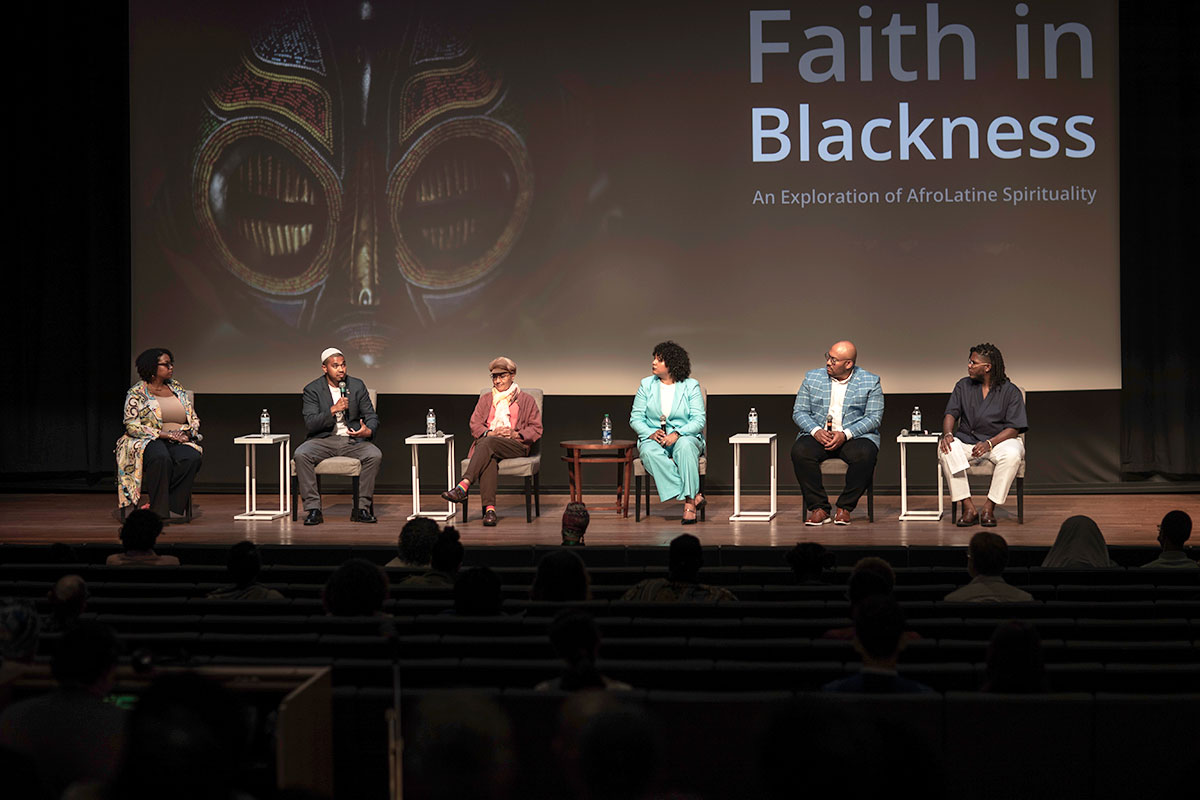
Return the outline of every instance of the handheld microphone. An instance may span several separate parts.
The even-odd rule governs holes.
[[[340,394],[343,399],[348,397],[348,389],[345,381],[339,381],[338,386]],[[339,422],[344,421],[346,416],[344,411],[339,411],[337,414],[337,418]]]
[[[832,415],[827,415],[825,427],[826,431],[833,432],[833,419]]]

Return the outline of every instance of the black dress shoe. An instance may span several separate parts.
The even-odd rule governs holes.
[[[323,514],[321,509],[310,509],[307,514],[303,523],[306,526],[318,525],[323,523]]]
[[[357,509],[353,514],[351,518],[351,522],[368,523],[376,523],[377,519],[369,509]]]
[[[446,500],[453,503],[462,503],[466,501],[468,496],[467,492],[463,490],[460,486],[456,485],[450,489],[441,493],[441,497]]]
[[[496,527],[498,520],[495,509],[488,509],[484,512],[483,519],[483,525],[487,527]]]

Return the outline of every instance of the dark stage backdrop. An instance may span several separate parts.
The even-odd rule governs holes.
[[[25,31],[35,50],[55,55],[40,61],[36,75],[13,85],[14,104],[25,127],[19,154],[12,159],[12,188],[18,191],[5,268],[10,290],[5,318],[14,348],[6,358],[11,390],[0,394],[4,418],[10,422],[0,454],[0,475],[7,486],[52,487],[73,480],[108,490],[112,475],[112,444],[120,432],[120,408],[131,367],[129,207],[143,207],[149,198],[129,186],[129,119],[142,100],[128,97],[128,16],[93,5],[79,8],[46,7],[41,22]],[[1198,30],[1191,4],[1150,3],[1120,5],[1121,275],[1121,390],[1114,392],[1034,392],[1030,406],[1040,439],[1031,440],[1030,471],[1042,485],[1112,483],[1156,476],[1200,478],[1196,399],[1200,395],[1191,325],[1194,303],[1185,288],[1194,282],[1194,246],[1189,235],[1198,211],[1194,146],[1183,113],[1195,96],[1195,48],[1190,45]],[[216,479],[241,456],[233,446],[218,446],[225,434],[251,427],[262,401],[233,394],[200,398],[212,449],[203,478]],[[713,395],[714,440],[742,425],[746,408],[753,403],[788,440],[788,388],[752,397]],[[551,398],[550,417],[589,436],[610,397]],[[386,436],[401,435],[410,405],[416,419],[433,400],[420,395],[385,395]],[[1027,362],[1070,364],[1073,354],[1050,341]],[[887,428],[902,427],[913,396],[890,395]],[[440,400],[444,418],[463,419],[470,397]],[[799,353],[780,373],[791,384],[813,356]],[[195,304],[187,288],[161,301],[165,309]],[[389,443],[389,470],[407,466],[403,447]],[[203,348],[203,341],[174,342],[169,320],[162,332],[167,345]],[[919,400],[927,415],[942,406],[940,397]],[[1054,298],[1063,307],[1079,304],[1069,290]],[[880,465],[894,470],[895,458],[884,453]],[[1014,376],[1026,371],[1024,363],[1011,363]],[[243,354],[227,351],[231,363]]]

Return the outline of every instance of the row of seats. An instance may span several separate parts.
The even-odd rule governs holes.
[[[1197,736],[1194,721],[1200,717],[1200,693],[1148,696],[1100,693],[1039,696],[1002,696],[953,691],[933,696],[821,696],[785,691],[732,694],[650,690],[631,695],[656,723],[662,763],[688,766],[672,770],[672,786],[682,794],[714,798],[763,796],[758,767],[770,717],[786,709],[800,720],[795,732],[797,739],[823,732],[802,723],[826,713],[899,728],[930,750],[931,764],[911,763],[897,779],[899,794],[921,795],[921,781],[933,785],[940,771],[956,799],[1053,797],[1059,800],[1178,796],[1179,787],[1193,782]],[[360,769],[338,771],[338,786],[363,796],[381,796],[386,789],[386,740],[383,711],[392,705],[391,689],[339,687],[334,690],[335,748]],[[522,783],[512,795],[532,799],[570,795],[557,771],[554,742],[559,726],[562,693],[508,689],[489,693],[511,720]],[[406,690],[401,701],[408,739],[413,740],[417,704],[436,692]],[[807,779],[802,770],[794,776],[802,792]],[[868,754],[854,754],[868,769],[872,761]]]
[[[895,567],[966,567],[966,547],[928,546],[864,546],[830,546],[838,567],[850,567],[864,556],[880,556]],[[306,565],[334,567],[350,558],[359,557],[383,564],[395,556],[395,547],[366,545],[260,545],[259,550],[263,565]],[[575,550],[589,567],[656,566],[666,568],[668,549],[660,546],[590,545]],[[782,568],[787,547],[721,545],[704,547],[705,564],[711,567],[767,566]],[[559,548],[553,545],[468,547],[466,566],[516,567],[535,566],[544,555]],[[155,548],[159,553],[177,555],[184,565],[224,565],[228,552],[227,545],[170,544],[168,532]],[[53,554],[52,545],[40,545],[0,543],[0,565],[60,561]],[[1123,567],[1138,567],[1158,557],[1160,550],[1153,542],[1153,531],[1147,531],[1147,545],[1111,545],[1108,549],[1112,561]],[[73,553],[86,563],[102,565],[108,556],[120,550],[114,530],[113,542],[73,545]],[[1048,551],[1048,546],[1009,546],[1010,567],[1036,567],[1041,565]],[[1200,559],[1200,547],[1192,546],[1188,550],[1189,558]],[[797,532],[797,541],[805,538],[802,532]]]
[[[1059,585],[1022,586],[1039,602],[1143,602],[1200,600],[1200,587],[1147,585],[1090,586]],[[188,583],[95,582],[88,585],[94,599],[146,598],[151,604],[166,598],[202,599],[209,593],[229,585],[218,583]],[[751,586],[730,586],[740,602],[810,602],[841,603],[845,601],[845,587]],[[932,584],[923,586],[897,586],[894,593],[899,602],[938,601],[957,588],[959,584]],[[0,596],[40,598],[45,596],[49,583],[40,581],[0,581]],[[450,590],[425,587],[392,586],[389,595],[397,601],[448,598]],[[323,590],[323,584],[267,584],[293,601],[320,600]],[[592,593],[595,600],[618,602],[631,585],[593,586]],[[519,601],[530,596],[530,585],[503,585],[501,595],[506,601]],[[153,609],[147,609],[147,613],[158,613]]]
[[[0,565],[0,580],[30,580],[52,582],[64,574],[78,574],[90,582],[226,582],[225,566],[207,565],[164,566],[160,567],[28,563]],[[1004,579],[1012,585],[1056,585],[1061,584],[1187,586],[1200,590],[1200,571],[1161,568],[1064,569],[1035,567],[1016,567],[1005,570]],[[793,573],[788,567],[745,566],[712,567],[701,570],[700,582],[722,586],[784,585],[794,583]],[[965,583],[971,579],[963,565],[953,567],[894,567],[897,586]],[[313,583],[322,584],[332,575],[337,566],[274,565],[263,568],[258,579],[265,584]],[[648,577],[665,575],[663,567],[641,566],[589,567],[592,586],[630,585]],[[850,568],[838,568],[824,572],[825,586],[798,586],[797,590],[813,592],[842,592],[851,574]],[[492,567],[505,584],[530,585],[536,573],[536,567]],[[409,575],[420,574],[425,570],[403,567],[387,568],[391,581],[396,584]]]
[[[130,651],[145,648],[164,656],[184,653],[193,656],[266,657],[276,661],[315,658],[341,662],[357,659],[387,659],[397,655],[409,662],[451,659],[537,660],[550,664],[550,674],[557,672],[560,664],[545,636],[470,636],[437,634],[401,635],[390,640],[380,636],[306,633],[267,633],[155,632],[139,629],[121,631],[122,640]],[[860,660],[851,642],[802,637],[780,638],[727,638],[642,635],[632,637],[606,636],[603,647],[605,661],[739,662],[759,664],[829,662],[854,665]],[[1200,646],[1187,630],[1183,639],[1136,642],[1047,639],[1043,641],[1045,663],[1155,664],[1200,665]],[[978,665],[986,661],[987,639],[928,639],[914,641],[905,648],[903,662],[906,667],[926,663],[970,663]],[[57,636],[48,636],[43,649],[51,650]]]
[[[83,616],[111,626],[120,633],[200,635],[221,634],[256,635],[328,635],[373,636],[384,628],[401,636],[461,636],[506,639],[533,638],[544,642],[551,622],[550,617],[472,617],[437,614],[382,619],[373,618],[250,616],[207,614],[145,616],[133,614],[90,613]],[[827,631],[851,626],[848,615],[803,618],[689,619],[652,617],[596,617],[597,624],[606,641],[620,637],[644,639],[664,637],[682,641],[717,638],[732,641],[788,641],[807,638],[818,639]],[[1192,617],[1122,619],[1074,618],[1045,618],[1032,621],[1042,638],[1132,643],[1170,640],[1192,642],[1200,641],[1200,616]],[[909,628],[925,639],[987,641],[998,622],[996,618],[935,617],[911,619]]]

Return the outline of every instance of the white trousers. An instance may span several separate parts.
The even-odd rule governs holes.
[[[955,438],[951,445],[952,450],[959,450],[972,466],[977,466],[989,461],[993,466],[991,484],[987,496],[996,505],[1001,505],[1006,501],[1010,487],[1015,479],[1024,456],[1025,449],[1023,441],[1019,438],[1008,439],[995,445],[992,449],[979,458],[972,458],[971,453],[974,445],[965,443]],[[959,502],[970,497],[970,489],[966,470],[955,473],[950,472],[946,462],[947,455],[942,453],[939,443],[938,450],[938,458],[948,485],[952,502]]]

